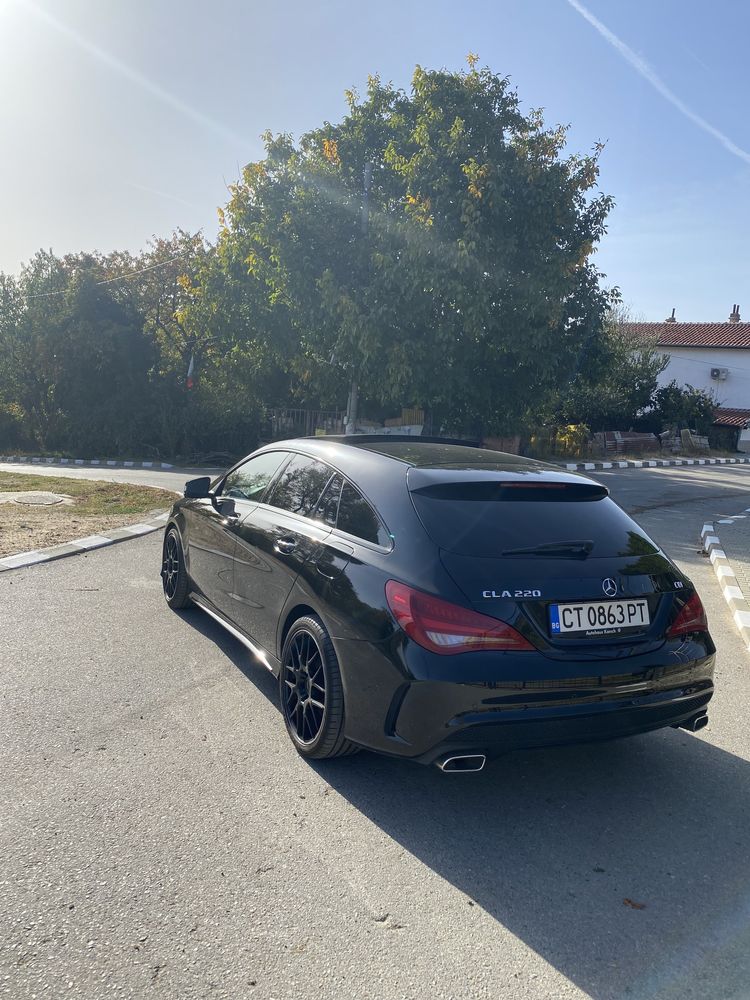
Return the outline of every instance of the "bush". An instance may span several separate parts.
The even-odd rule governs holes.
[[[657,389],[654,394],[652,407],[635,422],[638,430],[651,431],[657,434],[666,429],[673,429],[678,432],[684,428],[692,429],[703,435],[707,434],[714,421],[714,410],[717,404],[711,393],[686,385],[681,386],[674,380],[668,384]]]
[[[29,429],[28,416],[20,405],[15,403],[5,404],[0,403],[0,453],[14,449],[26,449],[34,447],[33,436]]]
[[[540,458],[554,457],[569,458],[578,458],[585,457],[588,452],[588,444],[590,435],[589,428],[584,424],[570,424],[557,427],[540,428],[531,434],[527,446],[523,449],[523,453],[531,457]]]

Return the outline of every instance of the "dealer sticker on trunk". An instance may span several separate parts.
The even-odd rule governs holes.
[[[575,634],[591,636],[616,635],[630,629],[642,629],[650,624],[648,602],[644,599],[600,602],[589,602],[573,604],[554,604],[549,606],[550,622],[550,631],[552,635]]]

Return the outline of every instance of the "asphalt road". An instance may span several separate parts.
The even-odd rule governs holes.
[[[185,469],[174,470],[148,469],[120,469],[104,467],[80,467],[65,465],[48,465],[9,463],[0,463],[0,472],[16,472],[35,475],[64,476],[109,482],[130,483],[138,485],[148,485],[182,493],[186,480],[203,475],[217,476],[221,470]]]
[[[162,603],[158,536],[0,575],[4,766],[0,774],[0,995],[14,997],[232,998],[410,998],[735,998],[750,998],[750,743],[746,715],[750,694],[750,655],[741,644],[710,568],[698,549],[703,520],[750,507],[750,468],[628,470],[597,475],[694,579],[704,599],[719,650],[718,687],[707,728],[699,735],[669,730],[607,745],[510,754],[477,775],[451,775],[367,754],[313,767],[296,757],[282,728],[272,677],[199,610],[176,615]],[[147,473],[158,486],[175,473]],[[121,470],[105,477],[138,476],[142,470]]]

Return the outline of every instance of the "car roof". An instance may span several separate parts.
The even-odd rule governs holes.
[[[469,442],[446,439],[383,435],[363,436],[336,439],[347,445],[415,468],[492,469],[499,471],[517,471],[523,468],[539,467],[542,463],[523,457],[480,447]]]
[[[446,481],[482,479],[511,480],[535,474],[548,482],[592,482],[588,477],[528,458],[474,446],[466,442],[442,439],[388,435],[358,435],[296,438],[269,443],[262,450],[292,450],[325,461],[354,481],[377,507],[385,511],[395,499],[394,493],[398,487],[405,488],[408,472],[411,487]]]
[[[390,465],[396,473],[400,465],[403,474],[403,466],[418,468],[447,469],[479,469],[509,472],[546,469],[560,471],[558,467],[527,458],[480,447],[469,442],[449,439],[385,435],[368,435],[308,437],[271,442],[263,450],[279,448],[295,450],[333,462],[335,457],[342,457],[361,466],[364,462],[382,471]]]

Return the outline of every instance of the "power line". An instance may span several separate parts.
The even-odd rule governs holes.
[[[101,280],[94,283],[96,285],[104,285],[124,280],[167,265],[177,260],[185,258],[188,254],[184,253],[167,260],[143,268],[110,278]],[[28,299],[35,299],[45,297],[52,297],[65,294],[67,289],[42,293],[38,293],[27,296]]]
[[[728,364],[714,365],[700,359],[691,358],[684,356],[671,353],[666,349],[662,348],[657,348],[671,359],[673,358],[695,364],[706,366],[710,368],[717,367],[721,367],[740,372],[750,372],[750,367],[737,366]]]

